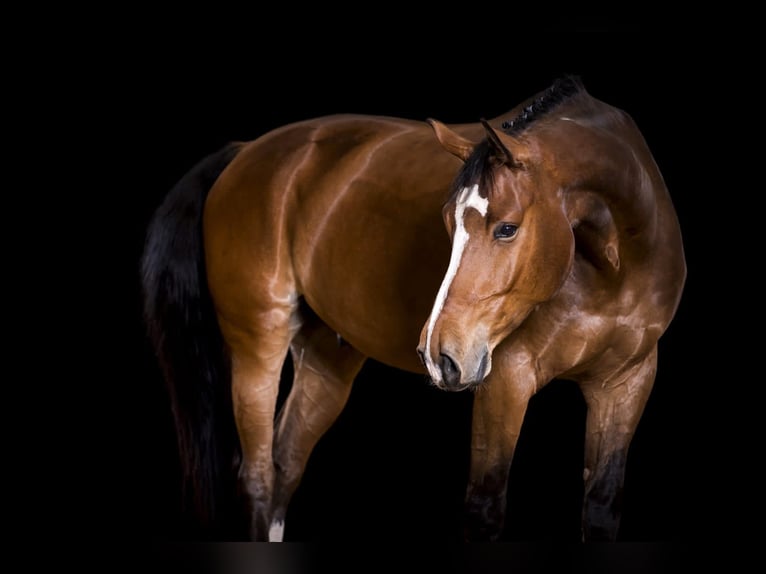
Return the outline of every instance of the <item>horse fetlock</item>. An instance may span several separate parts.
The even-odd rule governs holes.
[[[250,520],[250,540],[254,542],[265,541],[269,541],[269,533],[271,529],[273,521],[271,515],[270,504],[260,500],[249,498]]]
[[[282,542],[284,538],[284,530],[285,526],[283,518],[273,518],[270,525],[268,535],[268,542]]]
[[[584,513],[582,527],[583,541],[589,542],[604,541],[616,541],[620,524],[619,516],[615,516],[608,512],[603,512],[603,509],[596,509],[592,507]]]
[[[583,507],[582,529],[584,541],[615,541],[619,530],[621,513],[621,496],[611,496],[606,492],[594,490],[586,494]]]
[[[473,542],[498,540],[502,534],[505,520],[505,501],[503,496],[482,494],[468,494],[465,505],[465,515],[464,536],[467,541]]]

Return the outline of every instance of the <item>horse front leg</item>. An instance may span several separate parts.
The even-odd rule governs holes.
[[[536,385],[532,373],[519,377],[523,369],[519,370],[517,365],[513,379],[502,374],[513,372],[502,368],[496,356],[494,370],[475,393],[473,407],[469,480],[465,500],[466,519],[464,533],[467,542],[494,541],[500,538],[505,523],[506,495],[510,468],[529,400],[535,391]]]
[[[339,340],[336,333],[315,317],[305,317],[303,326],[290,345],[294,369],[293,385],[277,420],[273,446],[276,475],[274,487],[271,541],[282,541],[288,505],[301,480],[311,453],[319,440],[336,420],[346,405],[355,378],[367,358],[350,345]]]
[[[613,541],[617,539],[622,509],[622,495],[627,457],[630,444],[651,391],[656,376],[657,352],[656,347],[645,359],[613,377],[605,384],[601,382],[580,383],[587,407],[584,472],[584,494],[582,514],[582,536],[584,541]]]

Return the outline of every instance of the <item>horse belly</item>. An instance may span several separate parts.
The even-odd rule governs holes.
[[[337,213],[329,224],[332,228],[314,248],[310,264],[299,279],[303,296],[310,307],[345,340],[366,355],[387,365],[414,372],[424,372],[416,352],[421,329],[427,318],[446,267],[449,255],[449,242],[436,209],[437,217],[425,217],[416,223],[406,218],[388,218],[379,214],[370,214],[366,217],[356,217]],[[429,228],[429,233],[422,233],[423,227]]]

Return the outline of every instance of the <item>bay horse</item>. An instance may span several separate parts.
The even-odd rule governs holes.
[[[503,528],[509,471],[529,399],[552,379],[568,379],[579,385],[587,407],[583,470],[582,539],[616,540],[628,448],[656,378],[658,342],[677,311],[687,274],[682,237],[672,200],[651,151],[630,115],[591,96],[578,76],[565,76],[497,118],[462,124],[367,115],[333,115],[284,125],[250,142],[233,142],[194,166],[169,193],[150,221],[141,265],[145,321],[170,391],[186,482],[197,508],[210,519],[218,494],[209,488],[216,467],[235,464],[246,507],[252,541],[283,541],[286,511],[314,447],[344,409],[355,377],[369,357],[401,370],[424,374],[443,391],[473,390],[471,451],[465,502],[465,539],[498,540]],[[282,368],[291,356],[294,380],[279,413],[276,409]],[[238,459],[222,447],[227,440],[238,441]]]

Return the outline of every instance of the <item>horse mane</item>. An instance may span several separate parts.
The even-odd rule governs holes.
[[[510,135],[517,135],[525,130],[535,121],[541,117],[546,115],[576,95],[585,92],[584,86],[579,76],[568,75],[558,79],[547,89],[541,93],[526,106],[522,110],[517,116],[510,120],[506,120],[501,126],[504,132]]]
[[[579,76],[573,75],[566,75],[554,81],[552,85],[532,99],[513,119],[504,121],[501,126],[503,131],[509,135],[518,135],[527,129],[536,121],[552,112],[566,102],[570,101],[576,96],[585,92],[584,86]],[[464,163],[453,182],[449,196],[449,200],[454,199],[461,189],[478,183],[480,189],[486,189],[492,186],[494,170],[490,169],[491,146],[486,138],[475,146],[474,150]]]

